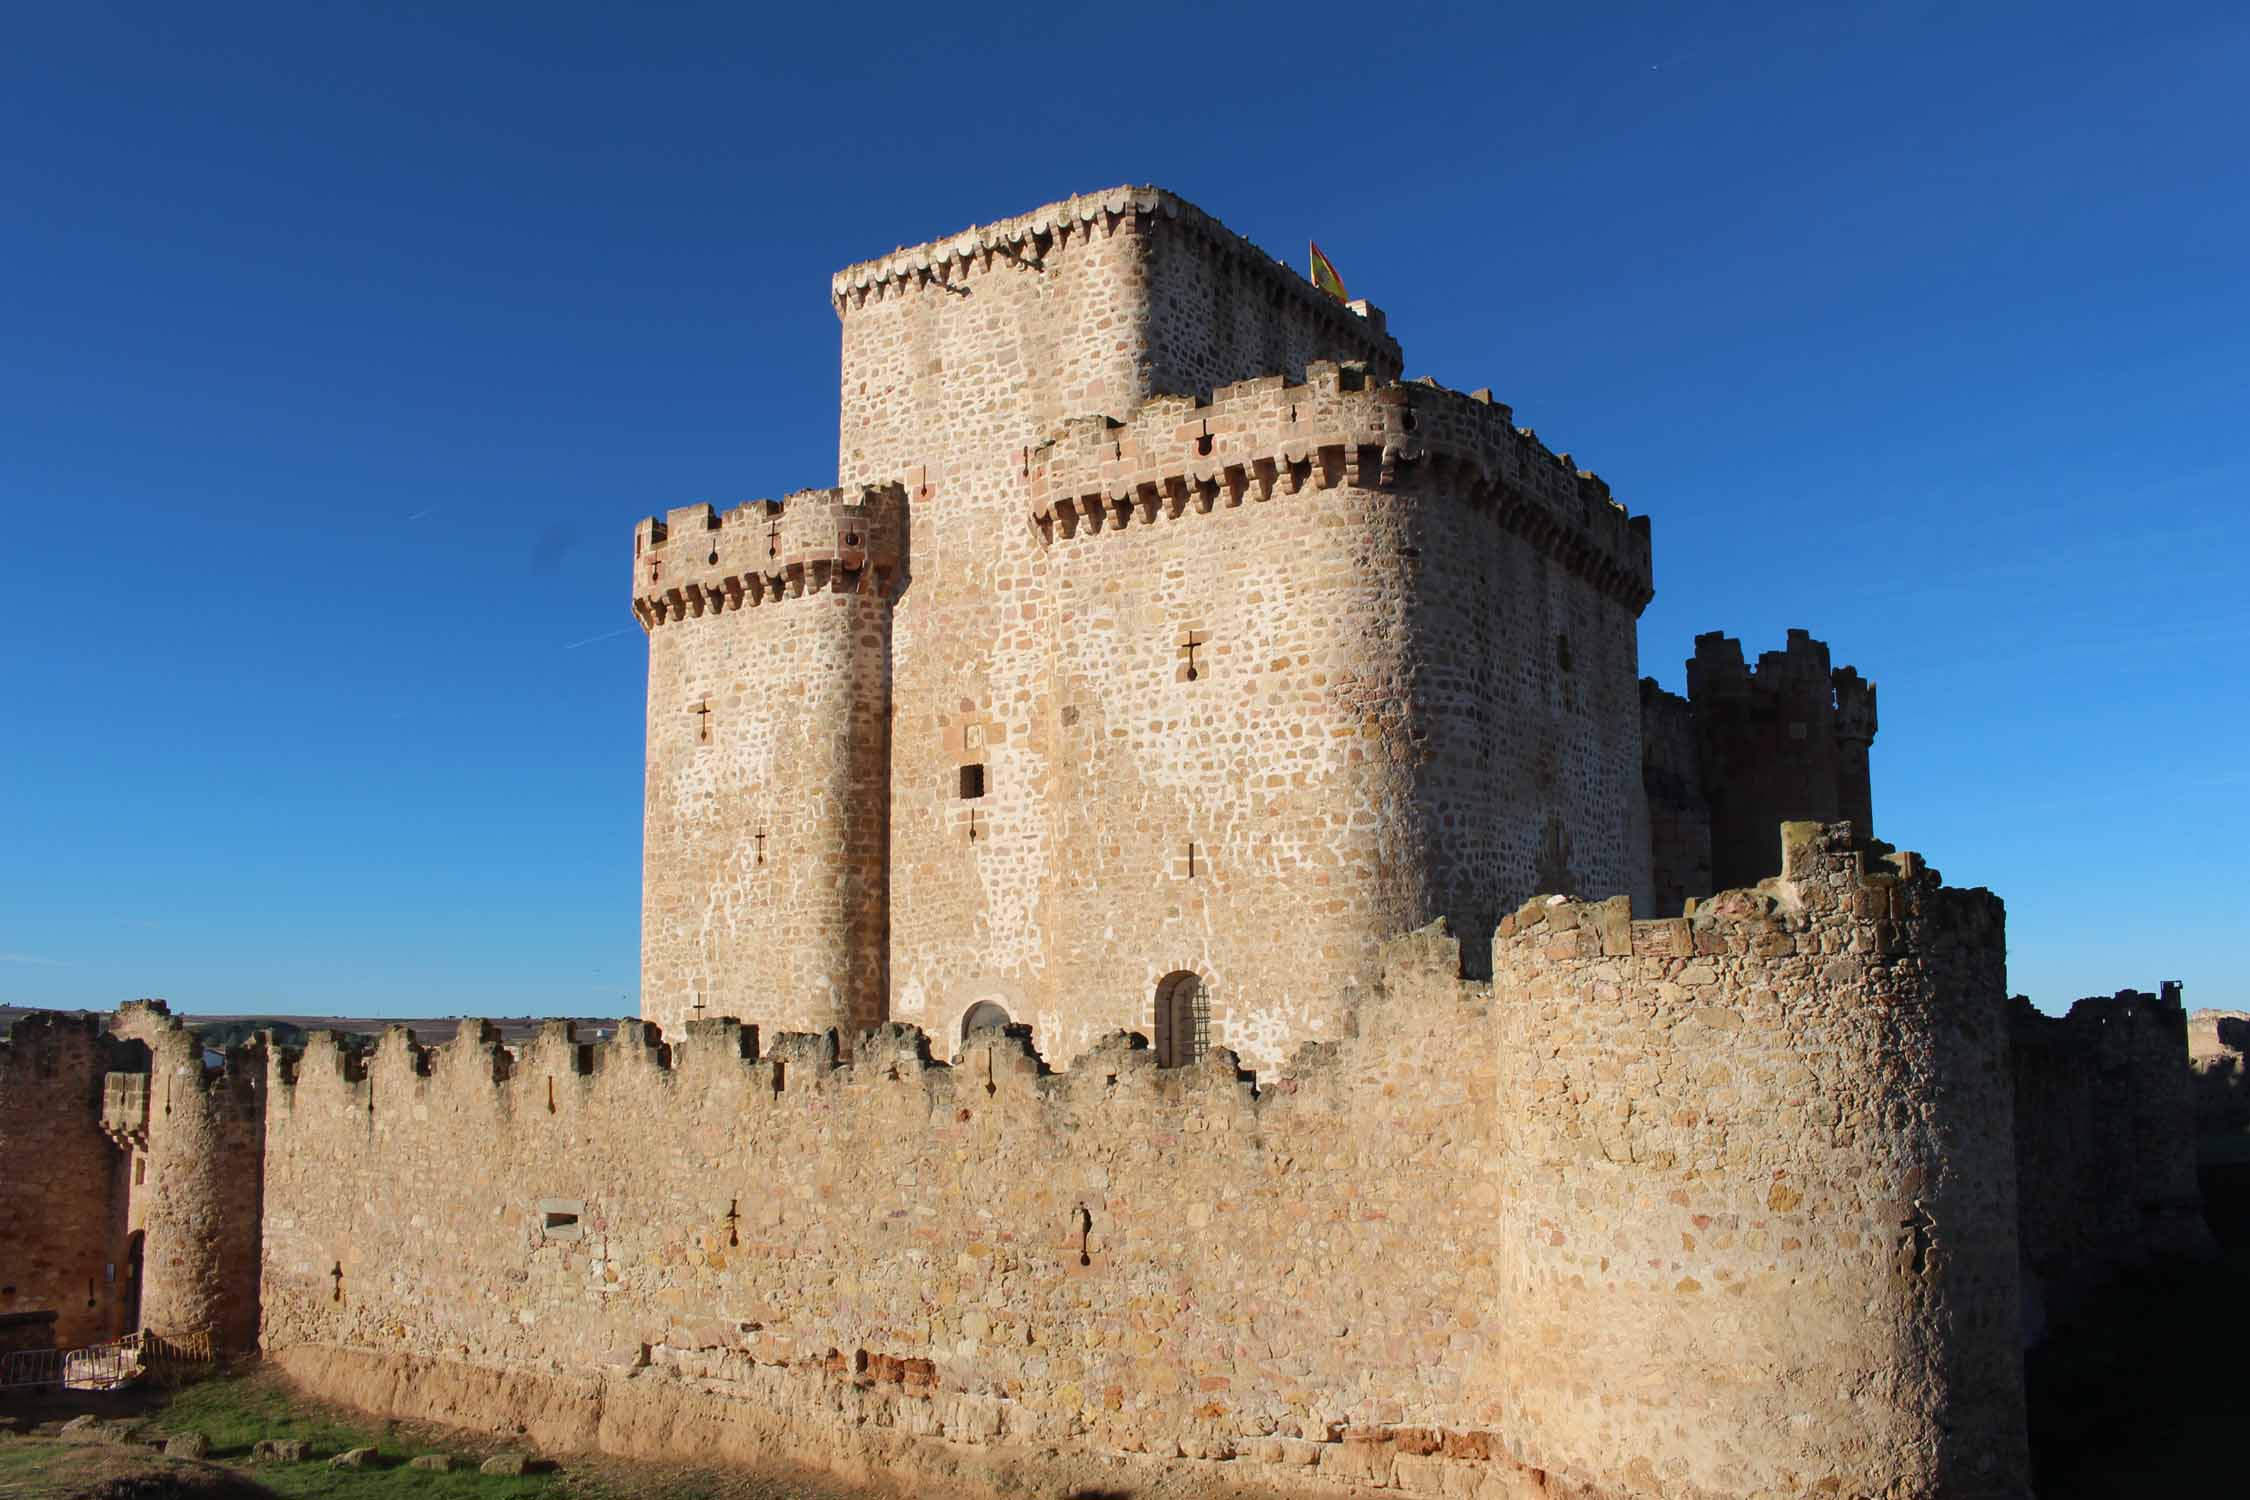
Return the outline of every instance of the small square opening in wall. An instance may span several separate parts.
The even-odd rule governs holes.
[[[985,767],[981,762],[959,766],[958,777],[958,797],[963,800],[981,800],[986,794]]]
[[[584,1203],[580,1200],[543,1199],[538,1202],[542,1238],[552,1240],[574,1240],[582,1238],[584,1233]]]

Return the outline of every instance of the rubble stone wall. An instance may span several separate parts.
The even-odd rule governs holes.
[[[2027,1482],[2001,906],[1989,892],[1947,890],[1910,854],[1872,871],[1842,825],[1786,827],[1781,878],[1722,894],[1681,919],[1633,922],[1627,902],[1536,901],[1503,923],[1495,954],[1499,1106],[1500,1399],[1510,1451],[1564,1482],[1604,1493],[2021,1496]]]
[[[1754,668],[1746,663],[1740,642],[1717,631],[1698,636],[1686,669],[1703,791],[1709,807],[1713,890],[1746,886],[1775,873],[1771,830],[1784,820],[1850,821],[1862,841],[1873,838],[1870,749],[1878,728],[1876,688],[1851,667],[1832,668],[1829,647],[1803,630],[1791,629],[1783,650],[1761,653]]]
[[[127,1285],[120,1259],[124,1183],[119,1152],[101,1129],[103,1084],[113,1051],[100,1017],[49,1013],[20,1018],[0,1046],[0,1315],[53,1311],[53,1325],[38,1324],[36,1337],[71,1347],[97,1341],[119,1332]]]
[[[1652,678],[1641,680],[1642,775],[1649,816],[1652,905],[1639,911],[1642,916],[1666,917],[1682,913],[1688,901],[1702,899],[1713,893],[1711,809],[1702,789],[1693,711],[1688,700],[1662,689]]]
[[[2200,1255],[2214,1248],[2201,1209],[2187,1018],[2175,984],[2155,994],[2131,991],[2079,1000],[2064,1017],[2044,1016],[2019,997],[2013,1012],[2013,1082],[2024,1263],[2033,1274],[2065,1291],[2087,1286],[2118,1270],[2164,1254]]]
[[[1255,1091],[1223,1051],[1193,1067],[1158,1070],[1146,1045],[1115,1037],[1050,1075],[1021,1031],[979,1032],[952,1067],[930,1061],[920,1033],[895,1025],[868,1034],[843,1066],[831,1037],[760,1038],[732,1022],[694,1022],[669,1046],[635,1023],[611,1044],[584,1047],[558,1022],[512,1062],[478,1022],[433,1050],[396,1028],[362,1061],[317,1035],[293,1069],[277,1063],[268,1126],[264,1345],[299,1370],[326,1368],[322,1349],[569,1377],[597,1388],[684,1391],[708,1413],[743,1404],[845,1429],[1227,1458],[1346,1480],[1457,1468],[1484,1475],[1494,1443],[1491,1368],[1498,1342],[1490,1248],[1493,1075],[1489,991],[1459,981],[1459,947],[1434,931],[1395,943],[1353,1036],[1307,1050],[1288,1074]]]

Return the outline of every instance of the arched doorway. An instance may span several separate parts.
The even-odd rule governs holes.
[[[1005,1008],[993,1001],[979,1001],[971,1006],[963,1015],[960,1028],[960,1038],[964,1044],[977,1032],[1004,1028],[1012,1022]]]
[[[1191,1065],[1209,1049],[1209,996],[1201,977],[1192,971],[1177,971],[1160,981],[1156,991],[1155,1006],[1154,1044],[1158,1067],[1169,1068]]]

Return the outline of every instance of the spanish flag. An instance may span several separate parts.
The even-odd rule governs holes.
[[[1333,264],[1315,242],[1310,242],[1310,279],[1317,288],[1341,302],[1349,301],[1345,287]]]

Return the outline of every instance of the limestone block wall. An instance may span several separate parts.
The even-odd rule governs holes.
[[[277,1066],[269,1116],[264,1345],[299,1370],[326,1366],[289,1350],[345,1350],[581,1381],[558,1437],[630,1444],[598,1419],[662,1389],[704,1412],[795,1412],[835,1444],[844,1430],[1051,1443],[1313,1466],[1332,1478],[1480,1463],[1493,1447],[1490,1366],[1504,1332],[1493,1320],[1490,992],[1459,983],[1457,946],[1430,933],[1399,944],[1354,1037],[1308,1050],[1288,1075],[1255,1092],[1222,1052],[1194,1068],[1157,1070],[1147,1047],[1116,1037],[1051,1075],[1020,1032],[982,1032],[954,1067],[931,1062],[919,1033],[895,1026],[870,1035],[841,1067],[830,1038],[761,1038],[729,1023],[694,1023],[668,1047],[635,1024],[606,1046],[582,1047],[559,1022],[510,1065],[478,1022],[433,1051],[394,1030],[364,1064],[317,1037],[294,1067]]]
[[[1652,905],[1640,915],[1663,918],[1683,911],[1686,903],[1713,893],[1711,808],[1703,793],[1693,713],[1689,700],[1661,689],[1652,678],[1640,682],[1642,729],[1642,776],[1650,827]]]
[[[2018,1318],[2016,1195],[2000,902],[1985,891],[1949,891],[1911,854],[1871,871],[1841,825],[1786,827],[1781,878],[1698,905],[1685,919],[1634,923],[1626,902],[1535,901],[1503,924],[1494,959],[1500,1081],[1499,1123],[1502,1399],[1511,1450],[1562,1482],[1605,1494],[2024,1495],[2027,1477]]]
[[[2119,1269],[2163,1254],[2205,1254],[2214,1247],[2202,1214],[2186,1016],[2175,985],[2157,994],[2132,991],[2080,1000],[2062,1017],[2045,1016],[2019,996],[2012,1009],[2012,1067],[2023,1259],[2029,1272],[2062,1288],[2082,1287]]]
[[[697,505],[642,524],[636,534],[634,609],[649,631],[642,947],[642,1016],[673,1028],[699,1016],[762,1015],[788,1026],[839,1029],[847,1037],[884,1019],[889,840],[891,595],[902,580],[906,519],[904,491],[894,488],[807,492],[722,513]]]
[[[52,1311],[56,1318],[36,1333],[67,1347],[93,1342],[119,1333],[127,1285],[120,1262],[124,1186],[119,1152],[101,1129],[103,1080],[113,1054],[100,1017],[42,1013],[17,1020],[0,1047],[0,1315]]]
[[[225,1352],[254,1348],[260,1319],[259,1272],[265,1173],[266,1054],[262,1043],[228,1049],[222,1068],[206,1069],[201,1042],[159,1003],[135,1002],[122,1007],[111,1024],[117,1036],[144,1043],[151,1053],[145,1177],[131,1186],[133,1219],[145,1235],[139,1326],[173,1337],[210,1329],[214,1346]]]

